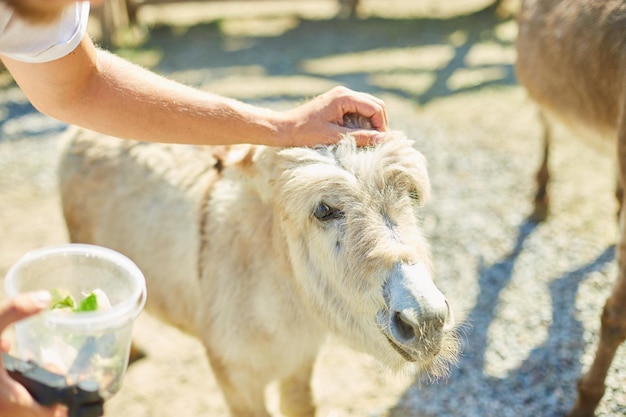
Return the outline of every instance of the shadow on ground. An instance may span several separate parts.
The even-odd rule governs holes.
[[[248,33],[228,34],[228,24],[220,20],[184,28],[160,25],[150,29],[149,38],[140,49],[155,51],[160,57],[155,66],[156,70],[166,74],[183,73],[181,80],[197,86],[213,87],[220,91],[219,81],[238,75],[244,84],[246,76],[264,76],[270,84],[274,78],[280,83],[291,77],[318,83],[322,92],[329,85],[339,84],[378,95],[391,94],[425,104],[434,99],[472,91],[495,85],[514,85],[513,56],[511,50],[514,34],[502,32],[511,32],[513,20],[499,18],[491,5],[481,10],[465,15],[441,18],[390,19],[386,18],[311,20],[296,16],[282,16],[283,20],[277,24],[287,26],[270,35],[256,34],[253,29]],[[300,85],[290,90],[267,91],[260,96],[253,87],[247,93],[243,85],[237,92],[226,91],[242,99],[306,99],[310,90]],[[261,24],[265,30],[277,20],[269,17]]]
[[[523,251],[526,240],[531,236],[537,225],[529,220],[520,226],[513,250],[500,261],[490,265],[481,265],[478,271],[479,293],[475,304],[468,316],[466,324],[469,328],[462,354],[458,363],[446,383],[423,386],[418,390],[410,388],[399,401],[397,406],[390,412],[389,417],[428,416],[440,415],[443,406],[449,416],[516,416],[529,417],[539,415],[543,417],[561,417],[573,406],[572,399],[575,395],[575,381],[571,380],[571,375],[578,375],[582,372],[579,360],[584,351],[584,327],[576,317],[576,296],[580,285],[594,272],[602,271],[615,260],[615,246],[609,246],[590,262],[553,279],[549,285],[552,315],[547,337],[544,343],[534,348],[521,364],[501,377],[487,375],[485,358],[489,342],[489,328],[497,315],[500,293],[510,282],[519,256]],[[529,317],[537,312],[528,311]],[[518,320],[528,320],[526,316]]]

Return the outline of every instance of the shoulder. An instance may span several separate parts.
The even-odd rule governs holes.
[[[86,31],[89,13],[89,1],[73,3],[67,6],[58,20],[49,24],[31,24],[19,18],[10,7],[3,2],[0,2],[0,53],[16,60],[35,63],[51,61],[63,57],[72,51],[79,43]]]

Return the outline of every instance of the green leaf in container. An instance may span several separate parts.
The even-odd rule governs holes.
[[[56,309],[69,308],[73,310],[76,308],[76,303],[74,299],[68,291],[56,289],[50,290],[52,300],[50,305],[50,309]]]
[[[79,312],[83,312],[98,311],[98,302],[96,294],[93,292],[80,302],[80,303],[75,309],[74,311]]]

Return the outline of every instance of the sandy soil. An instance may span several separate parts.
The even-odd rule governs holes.
[[[381,96],[389,105],[392,128],[406,132],[428,158],[435,197],[423,216],[431,237],[440,286],[454,304],[458,319],[467,321],[464,354],[448,381],[418,389],[382,370],[375,360],[333,342],[323,351],[313,382],[321,416],[403,417],[408,416],[559,416],[573,403],[575,379],[592,359],[601,307],[610,290],[615,270],[611,247],[615,240],[612,158],[560,132],[556,142],[554,216],[539,227],[525,224],[533,191],[533,172],[537,165],[540,133],[533,109],[513,75],[515,22],[481,9],[490,2],[474,1],[425,2],[364,0],[359,20],[335,21],[335,2],[307,1],[286,7],[287,2],[240,2],[140,9],[140,21],[150,25],[150,32],[141,29],[123,36],[139,44],[116,52],[186,84],[281,109],[340,84]],[[0,277],[25,251],[67,241],[55,187],[56,143],[63,126],[34,112],[14,85],[0,76],[0,130]],[[106,416],[160,417],[193,416],[226,417],[225,406],[199,342],[143,313],[135,325],[135,340],[149,355],[129,369],[122,391],[107,403]],[[607,417],[626,413],[626,355],[621,348],[608,381],[609,388],[598,415]],[[275,396],[271,388],[267,394],[275,409]]]

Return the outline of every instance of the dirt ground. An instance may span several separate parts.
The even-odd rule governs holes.
[[[387,373],[371,358],[331,341],[320,358],[313,383],[320,416],[349,417],[462,416],[466,417],[559,416],[573,402],[575,380],[592,359],[602,305],[609,292],[615,271],[611,246],[615,243],[612,156],[559,133],[554,164],[556,172],[553,217],[543,225],[530,225],[524,221],[530,211],[540,132],[533,107],[515,80],[513,68],[516,25],[510,17],[485,8],[491,3],[483,0],[461,1],[364,0],[357,20],[335,20],[336,3],[329,0],[302,1],[216,2],[140,8],[139,19],[143,26],[121,36],[129,45],[115,52],[177,80],[204,89],[275,108],[287,108],[338,84],[377,95],[388,103],[391,127],[405,132],[428,158],[434,198],[424,214],[424,224],[431,237],[439,284],[454,305],[457,318],[466,322],[464,355],[448,380],[416,390],[410,382]],[[0,192],[0,277],[25,251],[67,241],[55,187],[56,143],[63,126],[34,112],[7,76],[0,76]],[[122,390],[106,404],[106,416],[161,417],[196,416],[226,417],[225,406],[199,342],[143,313],[135,325],[135,339],[148,355],[129,369]],[[626,354],[621,348],[607,382],[609,388],[598,415],[615,416],[626,413]],[[276,396],[271,388],[267,394],[276,416]]]

